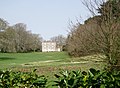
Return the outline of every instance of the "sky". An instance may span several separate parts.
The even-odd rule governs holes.
[[[61,35],[67,36],[69,29],[68,27],[70,22],[72,21],[73,23],[77,22],[77,18],[80,22],[82,22],[87,19],[90,15],[86,7],[82,4],[82,0],[0,0],[0,18],[2,18],[8,22],[10,26],[18,23],[23,23],[27,25],[27,30],[31,30],[32,33],[40,34],[43,38],[44,40],[48,40],[52,37],[56,36]]]

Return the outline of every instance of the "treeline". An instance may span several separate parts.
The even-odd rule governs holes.
[[[72,27],[70,28],[70,32],[67,39],[67,48],[69,55],[74,56],[80,56],[94,54],[98,53],[100,54],[104,54],[106,57],[109,63],[113,65],[118,64],[119,60],[120,61],[119,57],[120,59],[120,9],[119,4],[120,6],[120,0],[109,0],[106,2],[103,0],[99,3],[97,0],[93,0],[93,2],[88,2],[91,0],[85,1],[84,0],[84,4],[89,10],[93,15],[94,16],[90,18],[85,21],[84,24],[79,23],[79,22],[76,24],[72,24]],[[97,11],[97,15],[96,13]]]
[[[0,52],[27,52],[41,50],[41,46],[42,36],[41,38],[39,34],[34,34],[30,32],[32,31],[28,31],[27,28],[26,24],[22,23],[18,23],[12,26],[9,26],[8,22],[3,19],[0,18]]]
[[[58,35],[58,36],[51,37],[50,40],[54,42],[56,42],[58,48],[59,46],[61,49],[61,51],[66,51],[66,40],[67,38],[66,37],[62,35]]]

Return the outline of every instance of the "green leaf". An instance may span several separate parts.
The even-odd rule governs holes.
[[[102,84],[101,83],[100,88],[106,88],[104,84]]]

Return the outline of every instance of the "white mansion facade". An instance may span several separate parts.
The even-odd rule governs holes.
[[[43,42],[42,43],[42,52],[50,52],[59,51],[60,53],[61,49],[61,48],[57,46],[56,42],[49,41],[45,41]]]

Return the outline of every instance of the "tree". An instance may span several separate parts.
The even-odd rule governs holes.
[[[84,24],[80,24],[78,23],[74,25],[73,26],[71,29],[71,30],[67,39],[67,49],[70,55],[75,56],[82,56],[86,55],[95,54],[98,52],[97,48],[95,46],[93,38],[91,33],[95,30],[93,29],[97,29],[97,26],[94,20],[94,19],[98,18],[96,17],[94,18],[90,18],[84,22],[86,23]]]
[[[63,52],[65,49],[66,51],[66,37],[65,37],[62,35],[57,35],[59,36],[55,36],[50,39],[52,41],[57,43],[57,46],[62,47]]]
[[[96,40],[95,45],[97,45],[103,54],[105,54],[106,58],[107,57],[109,64],[114,65],[118,64],[118,63],[120,56],[120,34],[119,36],[120,32],[120,10],[119,6],[120,2],[119,0],[109,0],[106,2],[102,0],[102,4],[100,5],[101,7],[98,6],[98,4],[95,5],[99,7],[97,7],[98,9],[99,14],[100,12],[100,17],[96,20],[98,27],[99,30],[98,30],[94,33],[97,34],[95,35],[93,33],[91,34],[95,36],[93,36]],[[93,10],[89,10],[93,13],[95,12]],[[85,6],[90,9],[88,5]],[[98,2],[95,0],[94,0],[94,2]],[[96,36],[96,35],[97,35],[97,39]]]
[[[3,48],[4,43],[8,42],[5,40],[4,34],[5,36],[5,31],[8,27],[8,22],[1,18],[0,19],[0,51],[2,51],[4,47]]]
[[[22,23],[19,23],[13,26],[13,27],[16,32],[15,38],[16,48],[17,52],[26,52],[33,51],[37,50],[41,48],[41,43],[42,39],[41,36],[40,38],[38,34],[34,34],[29,31],[26,31],[26,25]]]
[[[32,49],[32,51],[35,51],[33,52],[38,51],[42,51],[42,36],[41,38],[39,34],[31,34],[30,38],[31,36],[30,41],[30,49]]]
[[[92,13],[93,17],[85,21],[85,24],[81,25],[80,23],[76,25],[73,25],[73,28],[70,34],[69,33],[68,42],[68,49],[71,48],[70,54],[72,53],[78,56],[82,55],[83,54],[87,55],[88,54],[97,53],[101,53],[105,55],[109,64],[114,65],[118,64],[119,62],[118,63],[120,56],[120,22],[119,17],[120,12],[120,8],[118,8],[119,2],[119,0],[110,0],[106,2],[102,0],[99,2],[96,0],[86,0],[85,2],[84,0],[84,5],[88,8],[91,13]],[[95,13],[98,12],[97,14]],[[71,43],[72,41],[72,45]]]
[[[16,44],[15,48],[16,46],[16,51],[19,52],[25,52],[26,48],[25,46],[27,35],[26,29],[26,25],[22,23],[17,23],[19,24],[15,24],[13,27],[13,28],[15,31],[16,32],[15,37],[15,46]]]
[[[4,31],[8,26],[8,22],[1,18],[0,19],[0,31]]]
[[[98,9],[98,10],[101,15],[102,16],[107,19],[109,19],[110,15],[112,15],[112,19],[117,20],[115,21],[120,21],[120,5],[119,7],[120,3],[120,0],[108,0],[108,1],[102,4],[101,6],[102,7]],[[108,15],[109,13],[109,17]]]
[[[27,29],[26,24],[22,23],[18,23],[12,26],[9,26],[6,21],[5,21],[1,19],[0,20],[0,51],[3,52],[28,52],[32,51],[41,50],[41,45],[42,37],[39,36],[41,35],[31,33],[31,31],[27,31]]]
[[[15,38],[15,31],[11,28],[13,27],[9,27],[3,32],[3,36],[2,47],[2,52],[16,52],[15,47],[14,36]]]

